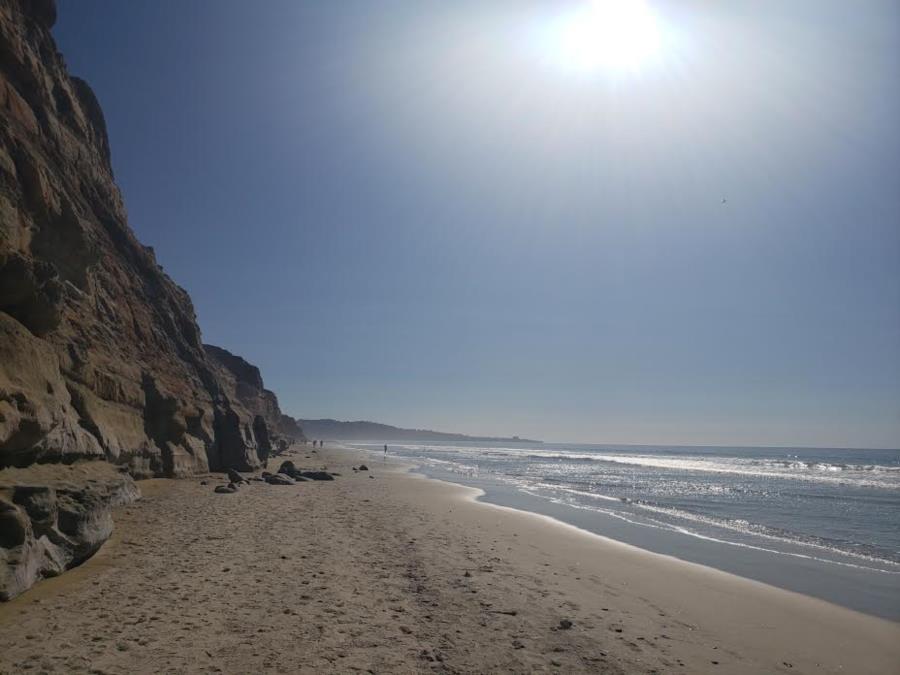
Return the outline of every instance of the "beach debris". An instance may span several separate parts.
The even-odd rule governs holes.
[[[369,470],[367,466],[364,464],[363,464],[358,467],[359,472],[360,471],[367,471]]]
[[[517,616],[518,612],[517,610],[490,610],[490,613],[506,615],[511,616]]]
[[[275,485],[292,485],[297,482],[291,477],[285,474],[281,473],[276,473],[276,474],[268,476],[265,479],[268,484]]]
[[[206,480],[201,480],[200,483],[201,487],[202,486],[208,485],[208,481]]]
[[[225,494],[229,494],[234,493],[238,491],[238,489],[232,482],[227,485],[219,485],[214,488],[214,493]]]
[[[574,624],[571,620],[567,619],[560,620],[558,628],[562,630],[567,630],[572,628]]]

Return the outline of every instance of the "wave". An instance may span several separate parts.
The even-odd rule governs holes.
[[[579,509],[593,511],[617,518],[634,525],[676,532],[697,538],[725,544],[845,566],[871,570],[894,575],[900,575],[900,559],[883,550],[859,550],[859,545],[850,550],[851,543],[838,542],[764,526],[739,519],[722,519],[700,515],[669,507],[658,506],[641,500],[634,500],[563,488],[558,491],[606,502],[619,502],[626,508],[638,511],[626,511],[590,505],[548,495],[539,490],[543,487],[555,488],[556,486],[537,484],[522,488],[524,492],[546,499],[554,503]],[[739,541],[722,535],[716,536],[709,532],[701,532],[696,526],[729,531],[756,539],[766,540],[778,544],[820,551],[819,555],[763,546],[759,542]],[[823,557],[822,555],[841,556],[857,562]],[[658,517],[671,518],[677,522],[664,521]]]
[[[532,453],[525,457],[535,459],[551,459],[574,460],[675,470],[765,477],[792,480],[800,479],[821,482],[893,489],[900,489],[900,467],[880,465],[844,465],[814,462],[768,460],[750,460],[738,458],[705,458],[692,456],[679,458],[642,455],[548,453]],[[855,473],[864,475],[851,475]]]

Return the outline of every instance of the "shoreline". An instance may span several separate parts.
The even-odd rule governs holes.
[[[285,486],[250,485],[233,495],[217,495],[197,480],[142,481],[143,500],[115,509],[116,534],[94,559],[0,607],[0,674],[34,668],[51,672],[355,672],[657,672],[692,673],[817,672],[892,673],[900,662],[900,625],[692,563],[651,553],[537,514],[478,501],[474,489],[409,473],[400,463],[382,464],[359,450],[328,448],[304,462],[302,452],[289,457],[299,464],[323,463],[341,475],[336,481]],[[371,471],[354,473],[351,466],[366,461]]]
[[[546,516],[588,532],[637,547],[642,550],[711,568],[818,599],[866,614],[900,623],[900,570],[895,563],[860,556],[858,560],[853,558],[854,553],[837,553],[831,549],[818,550],[815,546],[782,539],[769,546],[765,540],[742,541],[715,533],[705,533],[634,519],[631,514],[604,507],[599,509],[549,498],[545,495],[521,489],[491,474],[467,474],[448,469],[441,464],[429,464],[427,458],[418,463],[413,456],[395,457],[426,477],[482,490],[479,501]]]

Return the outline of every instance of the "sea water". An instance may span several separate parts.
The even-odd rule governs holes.
[[[389,444],[389,455],[414,463],[426,475],[483,488],[485,501],[543,513],[591,531],[649,549],[832,601],[865,612],[900,621],[900,450],[631,446],[550,444]],[[370,450],[382,447],[380,443],[353,445]]]

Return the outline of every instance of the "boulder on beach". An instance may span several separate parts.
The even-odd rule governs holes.
[[[231,494],[239,491],[235,484],[230,483],[227,485],[219,485],[214,488],[214,493],[225,494]]]
[[[230,483],[238,485],[245,482],[249,482],[239,473],[233,469],[228,469],[227,473]]]
[[[276,473],[275,475],[270,475],[265,478],[266,482],[272,485],[292,485],[297,482],[291,477],[285,474],[281,473]]]
[[[367,466],[363,464],[364,465],[360,465],[358,468],[359,471],[367,471],[369,470]]]
[[[293,476],[297,471],[297,470],[293,462],[289,460],[282,462],[278,470],[278,473],[282,473],[289,476]]]
[[[298,473],[300,477],[317,481],[333,481],[334,477],[326,471],[302,471]]]

